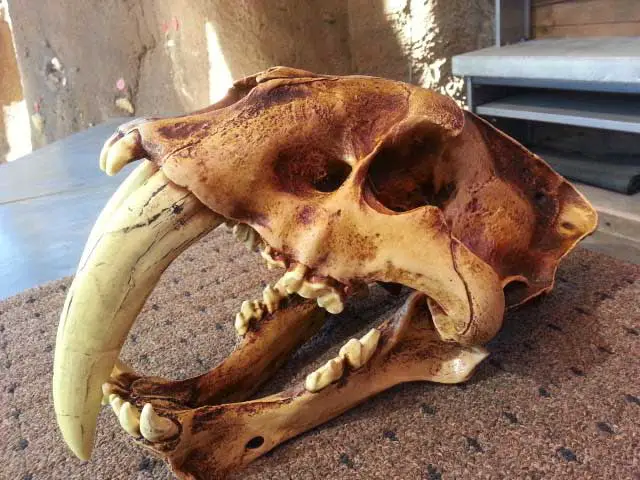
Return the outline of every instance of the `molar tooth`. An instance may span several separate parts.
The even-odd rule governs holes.
[[[157,415],[151,403],[146,403],[143,408],[140,417],[140,432],[145,439],[151,442],[158,442],[172,437],[178,433],[178,426],[170,419]]]
[[[339,351],[339,357],[344,359],[353,369],[358,369],[364,364],[363,357],[362,353],[363,347],[360,341],[354,338],[348,341]]]
[[[369,361],[376,349],[380,339],[380,331],[373,327],[365,336],[361,337],[360,342],[362,345],[362,365]]]
[[[114,394],[110,394],[108,400],[111,407],[115,414],[115,415],[119,417],[120,412],[124,402],[123,401],[118,395]]]
[[[288,271],[284,274],[282,278],[283,284],[288,294],[296,293],[302,285],[304,277],[308,269],[305,265],[301,264],[296,264],[292,270]]]
[[[269,246],[265,246],[265,248],[260,250],[260,254],[267,264],[267,268],[270,270],[275,267],[286,268],[286,264],[281,260],[276,260],[273,256],[273,249]]]
[[[240,313],[239,313],[237,314],[236,314],[234,326],[236,330],[237,334],[242,336],[245,335],[248,330],[249,320],[251,320],[245,317]]]
[[[269,313],[272,313],[277,310],[280,300],[287,294],[283,295],[279,290],[275,288],[268,284],[263,291],[263,302]]]
[[[332,288],[323,282],[311,282],[304,279],[301,285],[296,293],[301,296],[305,298],[312,299],[318,298],[326,295],[332,292]]]
[[[305,380],[305,389],[310,392],[315,393],[341,378],[344,371],[344,360],[341,358],[333,358],[320,368],[308,375]]]
[[[251,319],[261,319],[264,313],[264,307],[262,303],[256,300],[252,301],[245,300],[242,304],[240,313],[236,314],[234,325],[238,334],[242,335],[246,334]]]
[[[129,402],[125,402],[122,406],[118,415],[119,421],[122,427],[125,431],[131,435],[136,437],[140,435],[140,414],[137,408],[133,406]]]
[[[344,309],[344,303],[341,297],[337,291],[333,290],[332,291],[324,295],[317,298],[317,303],[320,307],[333,314],[337,314],[341,313]]]

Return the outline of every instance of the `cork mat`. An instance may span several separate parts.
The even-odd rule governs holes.
[[[328,423],[278,447],[233,478],[254,479],[640,479],[640,268],[579,248],[562,263],[553,293],[508,314],[504,328],[489,347],[493,353],[469,383],[457,387],[415,382],[393,388]],[[58,317],[70,279],[62,279],[0,302],[0,478],[15,480],[54,479],[172,479],[167,467],[134,444],[116,424],[115,416],[105,407],[99,419],[97,442],[91,462],[78,462],[65,447],[56,428],[51,399],[52,358]],[[182,378],[204,372],[229,353],[235,344],[232,317],[243,299],[259,298],[263,280],[273,281],[275,274],[262,267],[256,255],[248,252],[221,228],[187,251],[170,267],[146,305],[127,342],[122,357],[142,373]],[[374,288],[370,297],[348,307],[343,314],[332,317],[320,333],[302,348],[261,393],[272,393],[296,381],[334,355],[345,341],[383,319],[400,300]]]

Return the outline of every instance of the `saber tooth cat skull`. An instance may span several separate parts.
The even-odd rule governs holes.
[[[445,96],[413,85],[374,77],[321,75],[278,66],[236,82],[224,99],[204,110],[176,118],[134,120],[122,126],[104,145],[99,166],[111,176],[131,161],[141,161],[108,202],[92,230],[61,315],[55,350],[53,393],[57,420],[67,445],[81,459],[90,458],[100,403],[109,403],[126,433],[167,461],[180,479],[216,479],[238,469],[286,440],[323,423],[381,391],[402,382],[421,380],[445,383],[464,382],[488,353],[483,347],[500,329],[506,307],[515,306],[552,289],[558,263],[580,240],[596,229],[597,213],[575,188],[527,149]],[[194,378],[176,382],[140,375],[119,361],[119,352],[136,317],[165,268],[188,246],[223,223],[271,268],[283,268],[281,279],[265,288],[261,298],[244,300],[232,320],[240,338],[236,350],[213,370]],[[346,341],[337,355],[292,389],[263,398],[251,398],[293,352],[321,328],[326,314],[340,313],[353,296],[365,294],[375,284],[409,291],[401,309],[363,336]]]

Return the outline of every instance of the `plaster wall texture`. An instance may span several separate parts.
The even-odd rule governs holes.
[[[378,75],[434,88],[464,101],[462,80],[451,76],[451,56],[490,45],[493,38],[493,2],[488,0],[328,0],[321,2],[298,2],[278,0],[249,0],[238,2],[219,0],[77,0],[73,2],[59,2],[51,0],[9,0],[18,58],[30,115],[36,107],[43,118],[40,129],[32,127],[34,147],[40,146],[113,117],[179,114],[203,107],[215,100],[232,80],[275,65],[287,65],[321,73]]]

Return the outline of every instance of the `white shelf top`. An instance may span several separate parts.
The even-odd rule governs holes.
[[[482,104],[476,107],[476,112],[481,115],[536,121],[635,133],[640,133],[640,100],[636,96],[626,95],[619,95],[611,96],[595,93],[591,93],[555,91],[534,92],[507,97],[499,100]]]
[[[640,86],[640,37],[600,37],[596,38],[577,38],[534,40],[501,47],[492,47],[453,57],[453,74],[461,76],[500,78],[513,78],[537,80],[570,82],[575,81],[586,82],[631,84]]]

